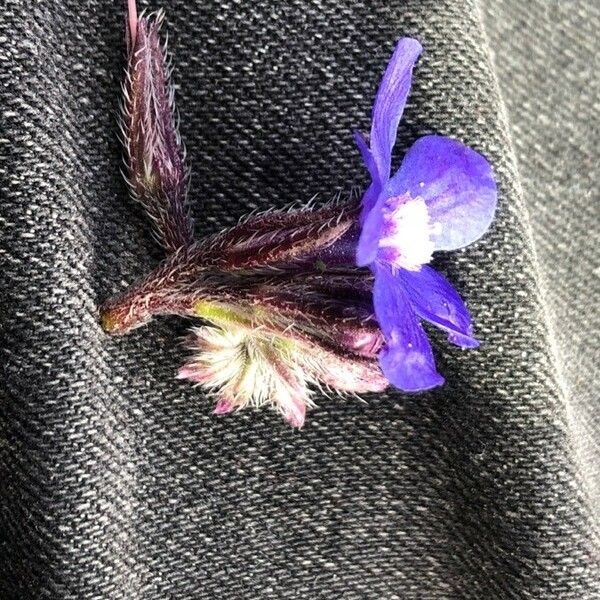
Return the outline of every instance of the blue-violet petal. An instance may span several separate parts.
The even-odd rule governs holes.
[[[375,262],[379,248],[379,243],[384,225],[383,203],[386,199],[381,192],[374,203],[374,209],[367,213],[363,212],[360,218],[364,218],[356,251],[356,265],[360,267],[367,266]],[[370,187],[365,196],[369,195]],[[376,187],[374,182],[371,187]]]
[[[452,250],[466,246],[481,237],[488,229],[494,216],[497,200],[497,190],[491,166],[484,157],[456,140],[440,136],[431,135],[418,139],[408,151],[399,170],[388,183],[386,195],[400,195],[408,192],[413,198],[422,197],[428,206],[431,222],[438,230],[431,236],[437,250]]]
[[[375,266],[375,281],[373,294],[375,313],[387,343],[379,355],[380,365],[385,376],[392,384],[403,391],[412,392],[422,391],[443,384],[444,378],[437,372],[430,343],[417,317],[414,313],[401,281],[385,266]]]
[[[372,181],[369,187],[363,196],[362,200],[361,223],[362,223],[375,204],[381,190],[381,184],[374,159],[364,135],[360,132],[356,131],[353,136],[366,166],[371,176]]]
[[[392,149],[395,143],[398,125],[403,112],[410,89],[413,67],[422,51],[422,46],[417,40],[410,38],[402,38],[398,42],[384,74],[377,93],[373,109],[370,142],[371,153],[376,165],[380,183],[382,184],[388,180],[390,175]]]
[[[414,310],[419,316],[447,332],[449,341],[461,347],[469,348],[478,346],[479,342],[472,336],[472,321],[468,310],[459,294],[445,278],[429,266],[423,265],[419,271],[400,270],[397,275],[402,281]]]

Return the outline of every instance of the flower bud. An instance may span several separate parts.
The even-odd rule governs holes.
[[[129,50],[127,74],[124,90],[123,122],[122,126],[127,155],[129,185],[134,195],[144,207],[153,223],[156,237],[168,251],[173,251],[182,246],[191,245],[193,238],[193,226],[186,203],[188,180],[188,172],[184,165],[184,151],[175,123],[174,114],[173,91],[169,83],[165,50],[160,42],[159,33],[163,19],[162,11],[151,17],[138,18],[135,12],[135,3],[130,3],[130,9],[128,30]]]

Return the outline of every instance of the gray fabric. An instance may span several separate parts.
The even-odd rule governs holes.
[[[7,0],[0,18],[0,194],[0,328],[2,355],[0,530],[6,532],[1,542],[0,589],[3,598],[135,599],[190,598],[600,598],[596,523],[571,427],[573,404],[565,403],[562,370],[553,349],[542,280],[479,7],[471,1],[354,2],[230,3],[194,0],[169,2],[169,27],[183,134],[194,171],[192,197],[199,230],[207,232],[232,223],[245,211],[365,186],[367,179],[349,133],[353,127],[366,127],[376,85],[396,37],[415,34],[426,47],[400,133],[400,151],[419,135],[433,131],[458,137],[486,154],[494,164],[501,190],[498,217],[489,235],[470,249],[437,259],[437,264],[469,300],[483,349],[464,353],[436,337],[437,358],[448,383],[443,389],[415,397],[391,392],[365,401],[322,399],[301,432],[293,431],[268,410],[215,419],[202,392],[172,378],[185,353],[177,341],[187,325],[176,319],[162,319],[121,339],[108,338],[97,325],[96,305],[149,269],[160,258],[140,209],[128,198],[121,178],[116,118],[122,67],[122,21],[113,1],[101,0],[32,3]]]
[[[505,0],[486,4],[486,24],[495,54],[494,61],[511,123],[512,136],[538,258],[538,273],[550,329],[549,338],[559,373],[558,380],[564,400],[568,429],[574,443],[574,456],[597,520],[600,516],[600,381],[597,376],[600,363],[600,312],[596,308],[600,294],[600,201],[598,190],[600,175],[598,148],[600,141],[600,80],[598,76],[600,49],[600,4],[592,1],[550,2],[546,0],[524,3]]]

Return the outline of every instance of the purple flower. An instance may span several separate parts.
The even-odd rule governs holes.
[[[360,205],[357,201],[259,213],[220,233],[196,239],[187,203],[188,168],[175,122],[165,51],[158,37],[163,13],[138,18],[135,0],[128,0],[128,61],[123,126],[131,193],[144,207],[167,257],[148,275],[99,307],[102,327],[111,334],[123,334],[166,313],[202,320],[189,337],[193,354],[177,376],[203,386],[218,399],[214,413],[223,414],[249,406],[273,405],[295,428],[303,425],[307,408],[312,407],[315,388],[353,394],[384,390],[391,383],[408,392],[426,389],[444,382],[435,369],[431,348],[420,324],[424,319],[447,331],[450,341],[464,347],[475,346],[470,316],[456,291],[427,265],[434,251],[461,247],[477,239],[489,226],[497,199],[490,167],[483,157],[454,141],[431,135],[415,142],[395,176],[390,177],[391,155],[398,124],[409,91],[412,69],[422,47],[415,40],[401,39],[385,74],[374,107],[370,145],[359,135],[357,141],[373,180]]]
[[[421,391],[440,385],[445,381],[436,369],[430,344],[421,324],[423,319],[448,332],[448,340],[461,347],[475,347],[479,343],[473,338],[471,317],[460,296],[444,278],[427,265],[435,251],[463,248],[485,234],[493,218],[498,197],[491,167],[484,157],[457,141],[442,136],[430,135],[418,139],[407,152],[398,171],[391,177],[391,155],[399,123],[410,88],[412,69],[422,50],[418,41],[405,37],[399,41],[381,82],[374,105],[369,143],[358,133],[355,137],[372,181],[362,200],[361,231],[356,253],[356,265],[370,267],[374,274],[373,302],[376,316],[385,338],[385,344],[379,356],[382,371],[392,384],[405,391]]]

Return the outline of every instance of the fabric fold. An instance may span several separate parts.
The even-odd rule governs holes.
[[[499,182],[498,216],[488,236],[456,254],[440,257],[439,268],[467,302],[482,346],[468,353],[434,341],[433,351],[443,366],[446,385],[421,395],[395,393],[366,395],[364,400],[318,398],[318,410],[300,433],[292,431],[267,411],[218,418],[210,414],[211,400],[173,377],[184,353],[179,343],[182,324],[168,319],[116,341],[102,336],[93,306],[158,262],[150,231],[118,172],[121,155],[116,126],[124,48],[124,17],[109,0],[41,2],[32,7],[12,1],[0,15],[0,102],[3,123],[0,144],[0,331],[3,370],[0,409],[0,529],[7,531],[0,574],[0,596],[10,598],[144,599],[179,598],[337,598],[349,593],[362,598],[410,598],[595,597],[600,595],[595,530],[579,479],[540,293],[528,222],[479,6],[475,0],[388,1],[384,10],[368,2],[273,5],[174,0],[168,3],[166,28],[173,43],[177,107],[197,193],[189,198],[201,233],[219,230],[247,212],[368,186],[351,132],[369,121],[373,90],[395,42],[406,35],[420,40],[423,50],[397,136],[399,157],[420,135],[439,134],[459,139],[489,158]]]

